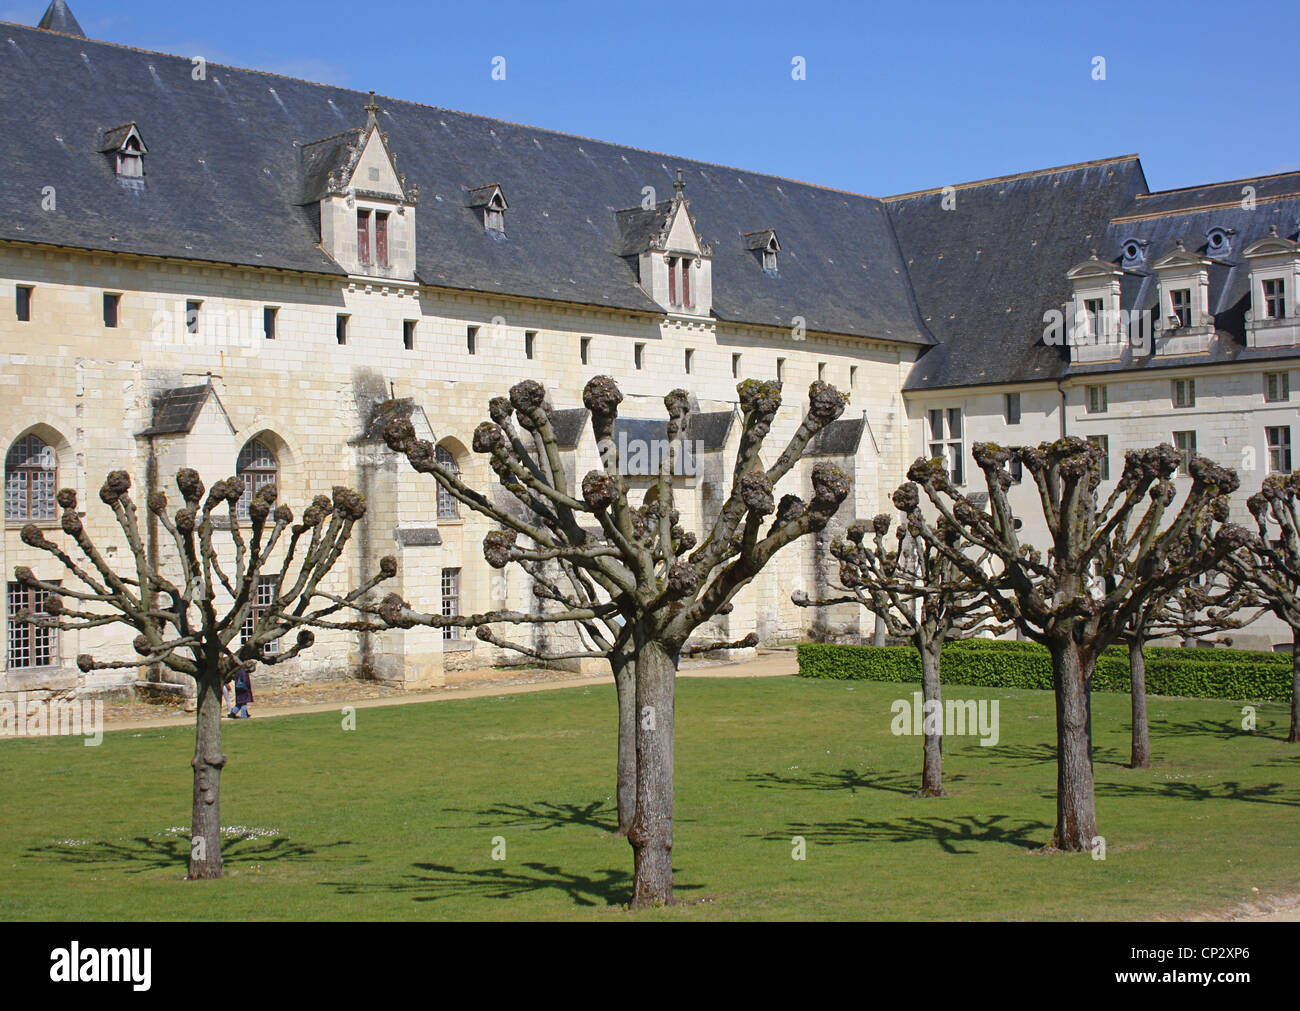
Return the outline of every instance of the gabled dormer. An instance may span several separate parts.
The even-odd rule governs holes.
[[[135,121],[105,131],[99,150],[111,159],[116,176],[121,183],[131,188],[143,188],[145,175],[144,158],[149,153]]]
[[[745,245],[760,263],[764,272],[773,277],[778,276],[778,258],[781,247],[774,229],[764,229],[744,234]]]
[[[396,159],[378,122],[379,110],[372,91],[365,126],[301,146],[304,187],[303,204],[319,216],[321,248],[353,276],[415,280],[415,207],[418,200],[418,186],[408,186],[396,166]]]
[[[1067,308],[1067,343],[1070,348],[1071,361],[1084,362],[1118,359],[1123,352],[1128,334],[1122,325],[1121,306],[1121,279],[1124,272],[1111,261],[1101,261],[1094,249],[1090,258],[1070,268],[1066,275],[1072,286],[1071,300]]]
[[[496,183],[469,190],[469,207],[479,212],[484,230],[492,236],[505,236],[504,216],[508,206],[500,186]]]
[[[669,314],[697,317],[710,317],[712,296],[711,273],[712,249],[700,240],[684,194],[685,184],[678,169],[673,199],[617,212],[621,255],[635,263],[641,288]]]
[[[1295,346],[1300,343],[1300,315],[1296,307],[1296,296],[1300,288],[1300,243],[1279,235],[1275,224],[1268,235],[1248,245],[1241,254],[1249,267],[1250,303],[1246,316],[1247,328],[1247,345],[1253,347]]]
[[[1155,321],[1156,355],[1178,355],[1209,352],[1214,331],[1214,318],[1209,312],[1209,272],[1210,260],[1186,248],[1183,239],[1178,239],[1173,249],[1154,261],[1151,268],[1158,280],[1158,308]]]

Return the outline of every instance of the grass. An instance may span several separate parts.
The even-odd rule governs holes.
[[[684,679],[678,685],[676,907],[640,914],[651,918],[1094,919],[1170,916],[1231,905],[1255,895],[1297,890],[1300,840],[1293,828],[1300,803],[1299,749],[1282,741],[1287,715],[1282,705],[1259,706],[1259,729],[1242,733],[1240,703],[1152,698],[1153,769],[1127,770],[1127,697],[1094,697],[1099,825],[1107,840],[1107,859],[1035,852],[1049,840],[1054,816],[1053,709],[1050,693],[950,687],[954,697],[1000,699],[1001,741],[983,748],[973,736],[945,742],[948,798],[916,799],[921,742],[890,734],[890,703],[911,686],[771,678],[734,680]],[[615,702],[611,686],[359,710],[355,731],[344,731],[337,713],[227,722],[222,824],[248,829],[226,847],[227,877],[220,882],[185,882],[193,730],[174,728],[113,731],[94,749],[73,738],[0,741],[0,911],[2,919],[625,919],[632,859],[628,843],[612,836]],[[806,860],[790,858],[796,834],[807,838]],[[496,837],[505,840],[506,860],[491,859]]]

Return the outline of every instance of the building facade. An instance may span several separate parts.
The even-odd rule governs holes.
[[[916,455],[947,455],[956,479],[977,491],[972,441],[1034,442],[1068,433],[1105,440],[1116,477],[1126,448],[1172,440],[1244,471],[1236,511],[1269,470],[1291,468],[1290,364],[1298,352],[1300,174],[1150,194],[1135,155],[883,200],[291,79],[87,40],[60,0],[36,28],[0,24],[0,114],[10,137],[0,212],[0,436],[6,455],[2,691],[109,691],[149,679],[147,670],[81,674],[75,656],[130,657],[125,636],[39,632],[11,618],[34,602],[11,575],[22,564],[49,580],[64,575],[18,536],[27,522],[57,528],[56,488],[77,488],[90,528],[119,560],[127,551],[95,493],[109,470],[128,469],[138,492],[173,489],[177,469],[194,466],[208,482],[238,471],[251,486],[272,481],[296,511],[337,483],[363,490],[370,508],[335,587],[363,579],[386,553],[398,556],[397,589],[416,607],[444,614],[536,605],[522,574],[490,570],[480,552],[487,525],[389,453],[380,436],[385,419],[402,412],[475,487],[490,489],[493,476],[469,443],[491,399],[525,376],[545,384],[572,475],[598,465],[581,393],[591,375],[615,375],[625,395],[620,432],[628,460],[663,436],[663,394],[679,386],[692,394],[694,415],[678,491],[685,527],[698,529],[725,493],[739,428],[736,382],[779,377],[788,394],[766,450],[775,455],[797,427],[806,386],[820,377],[851,395],[846,415],[821,435],[778,493],[808,494],[813,463],[832,458],[855,480],[834,528],[883,510]],[[442,683],[446,670],[508,659],[479,641],[425,629],[372,636],[335,633],[276,673],[292,677],[375,676],[419,688]],[[737,639],[753,629],[768,643],[816,634],[860,635],[865,618],[847,607],[821,614],[793,607],[790,594],[824,588],[829,533],[787,548],[712,631]],[[1263,624],[1252,631],[1257,646],[1287,638]],[[1152,323],[1146,345],[1128,324],[1130,316]]]

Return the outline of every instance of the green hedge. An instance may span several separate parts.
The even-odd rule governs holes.
[[[1208,698],[1290,701],[1292,680],[1292,659],[1289,654],[1247,650],[1146,647],[1146,687],[1150,694]],[[1051,660],[1046,648],[1033,642],[977,639],[950,642],[944,647],[941,674],[943,683],[1003,688],[1052,690]],[[920,658],[912,646],[879,647],[805,643],[797,648],[801,676],[815,678],[920,683]],[[1092,685],[1095,691],[1129,692],[1130,680],[1127,646],[1111,646],[1098,660]]]

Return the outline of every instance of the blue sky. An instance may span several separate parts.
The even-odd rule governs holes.
[[[1132,152],[1140,153],[1153,190],[1300,169],[1300,146],[1291,112],[1300,76],[1294,53],[1300,34],[1300,4],[1292,0],[1067,3],[1056,0],[867,3],[763,0],[644,5],[619,2],[390,3],[367,5],[335,0],[177,4],[172,0],[68,0],[72,11],[92,38],[286,74],[880,196]],[[0,0],[0,19],[34,25],[46,1]],[[505,57],[505,80],[492,80],[493,58]],[[806,80],[792,80],[793,58],[805,59]],[[1094,79],[1094,58],[1105,59],[1105,80]]]

